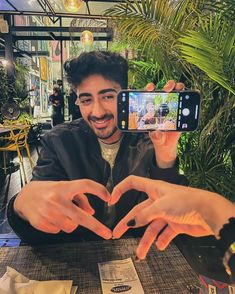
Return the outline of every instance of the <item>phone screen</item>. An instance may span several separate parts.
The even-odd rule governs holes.
[[[176,130],[177,128],[178,109],[179,103],[179,93],[149,92],[150,93],[142,92],[129,92],[129,104],[128,127],[129,130],[151,130],[155,129],[164,130]]]

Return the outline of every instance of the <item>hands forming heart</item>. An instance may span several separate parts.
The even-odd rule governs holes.
[[[119,238],[131,227],[135,227],[148,226],[140,242],[136,252],[139,259],[144,259],[151,245],[155,242],[158,249],[164,250],[174,238],[177,235],[181,233],[187,233],[193,236],[204,236],[214,234],[211,228],[205,220],[205,216],[195,211],[195,207],[198,207],[198,193],[209,193],[209,192],[150,179],[133,176],[129,176],[115,187],[111,196],[104,186],[91,180],[84,179],[80,180],[55,182],[49,182],[33,181],[23,188],[15,200],[14,207],[16,213],[29,222],[33,227],[44,232],[55,234],[61,231],[69,233],[73,231],[80,225],[90,230],[105,239],[115,238]],[[95,195],[110,205],[117,203],[124,193],[132,189],[143,191],[148,195],[148,199],[137,205],[124,217],[114,229],[113,232],[94,217],[94,210],[89,203],[87,198],[84,193]],[[211,196],[203,195],[204,201],[208,198],[208,207],[211,202]],[[194,193],[197,197],[193,197]]]

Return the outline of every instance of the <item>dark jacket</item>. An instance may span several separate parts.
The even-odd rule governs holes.
[[[70,123],[66,123],[56,127],[43,137],[41,150],[37,165],[34,169],[33,174],[33,180],[46,181],[53,181],[83,179],[90,179],[102,184],[106,185],[111,171],[108,163],[102,157],[99,143],[96,136],[93,132],[81,118]],[[182,184],[185,183],[185,178],[177,172],[177,166],[169,169],[161,169],[156,166],[153,147],[147,133],[126,133],[123,137],[115,162],[112,172],[112,181],[113,187],[129,175],[134,175],[164,180],[174,183]],[[52,242],[67,241],[83,239],[98,239],[97,235],[81,227],[69,234],[63,232],[55,235],[41,232],[35,229],[16,215],[13,209],[13,203],[14,199],[8,204],[8,216],[9,222],[16,234],[23,240],[30,244]],[[116,205],[116,214],[115,225],[137,204],[147,198],[146,194],[132,190],[127,192]],[[104,202],[97,197],[88,195],[89,202],[95,211],[95,217],[102,222],[104,206]]]
[[[81,118],[70,123],[66,123],[56,127],[43,137],[41,150],[37,165],[34,169],[33,174],[33,180],[45,181],[49,180],[53,181],[82,179],[87,178],[106,185],[108,179],[111,171],[108,163],[102,158],[99,144],[96,136],[93,132]],[[179,184],[186,184],[187,182],[184,176],[178,174],[178,169],[177,164],[173,168],[165,169],[161,169],[156,166],[154,152],[152,144],[147,133],[125,133],[120,146],[112,173],[112,181],[114,186],[129,175],[135,175],[157,179]],[[217,251],[214,237],[195,238],[184,235],[175,238],[175,242],[186,258],[194,270],[198,273],[223,281],[229,281],[221,262],[220,255]],[[13,209],[14,197],[9,201],[8,210],[8,219],[11,226],[15,232],[23,241],[31,244],[89,240],[96,240],[100,238],[95,234],[88,230],[80,226],[73,232],[69,234],[62,232],[58,234],[50,234],[44,233],[35,229],[27,222],[23,220],[15,214]],[[147,198],[146,194],[132,190],[122,196],[116,207],[117,214],[115,224],[117,224],[130,210],[135,205]],[[97,197],[88,195],[89,201],[91,205],[96,211],[94,216],[102,222],[104,202]],[[132,236],[141,236],[143,233],[143,229],[132,229],[126,233]]]

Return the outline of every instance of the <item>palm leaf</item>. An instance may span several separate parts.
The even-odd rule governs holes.
[[[235,9],[234,0],[213,1],[209,0],[203,0],[203,8],[206,10],[211,11],[215,13],[221,13],[223,18],[226,18],[233,21],[235,20]]]
[[[231,75],[227,68],[228,64],[234,64],[235,54],[234,46],[235,44],[235,32],[234,28],[229,27],[229,23],[224,22],[222,25],[218,26],[219,21],[221,17],[214,17],[211,15],[210,19],[205,21],[201,21],[200,31],[189,31],[180,39],[181,43],[180,48],[183,57],[188,62],[198,67],[204,72],[213,80],[232,93],[235,94],[235,89],[231,85]],[[231,73],[235,70],[230,69]]]

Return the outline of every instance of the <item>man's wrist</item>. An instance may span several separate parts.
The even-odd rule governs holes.
[[[156,163],[159,168],[165,169],[174,167],[176,162],[176,157],[173,159],[169,161],[167,161],[161,160],[156,157]]]

